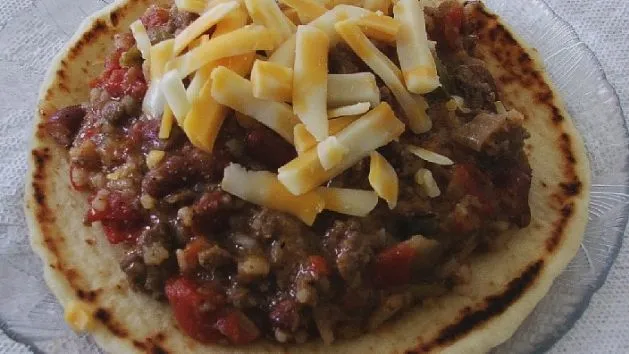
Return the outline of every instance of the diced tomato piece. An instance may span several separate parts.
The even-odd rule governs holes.
[[[308,258],[309,266],[309,270],[313,272],[317,277],[325,277],[330,275],[330,271],[329,267],[325,258],[319,255],[313,255]]]
[[[202,311],[202,305],[211,302],[210,307],[216,308],[224,305],[224,298],[219,293],[212,290],[204,288],[203,292],[199,291],[199,284],[193,280],[182,276],[178,276],[170,279],[166,282],[165,291],[166,295],[174,313],[175,318],[183,331],[191,337],[202,342],[211,343],[216,342],[224,337],[216,327],[217,318],[214,311]]]
[[[226,309],[219,317],[216,323],[216,326],[220,333],[224,335],[232,344],[244,344],[252,342],[259,337],[260,333],[259,329],[256,326],[249,318],[240,311],[236,309]]]
[[[198,255],[201,251],[210,247],[210,243],[203,237],[197,237],[187,244],[183,252],[185,257],[186,265],[187,270],[191,270],[197,267],[198,263]]]
[[[141,23],[148,29],[153,28],[167,23],[170,17],[168,9],[163,8],[156,5],[153,5],[147,10],[141,18]]]
[[[410,282],[412,273],[412,264],[416,255],[415,249],[406,243],[402,242],[386,249],[380,252],[376,257],[374,265],[374,282],[376,286],[384,288],[403,285]]]
[[[481,205],[481,211],[487,215],[492,214],[495,210],[495,198],[492,192],[492,184],[489,177],[472,164],[459,164],[454,167],[452,178],[448,187],[448,194],[457,198],[461,198],[466,194],[477,197]]]
[[[111,244],[117,244],[123,242],[135,242],[140,235],[142,231],[141,225],[131,225],[124,223],[120,223],[108,221],[102,221],[102,226],[106,237]]]

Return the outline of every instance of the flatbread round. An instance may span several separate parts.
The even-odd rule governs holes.
[[[33,248],[43,261],[46,282],[64,307],[81,302],[94,323],[89,330],[102,348],[110,352],[147,352],[160,353],[183,352],[302,352],[349,353],[418,351],[484,352],[508,339],[534,307],[577,251],[586,224],[590,180],[588,163],[583,143],[533,52],[525,47],[496,17],[479,6],[471,13],[479,29],[478,54],[487,64],[497,83],[504,101],[527,116],[524,125],[531,135],[526,148],[533,173],[530,201],[532,220],[528,227],[503,236],[506,244],[500,250],[475,256],[471,262],[472,280],[464,289],[429,301],[357,339],[336,342],[328,347],[318,341],[284,346],[262,340],[247,346],[232,347],[202,344],[187,336],[178,328],[168,305],[131,290],[118,264],[119,250],[108,243],[99,228],[84,226],[82,218],[86,203],[86,196],[72,189],[69,181],[67,152],[45,134],[41,122],[57,109],[87,100],[89,93],[87,78],[98,76],[104,54],[113,44],[113,34],[127,29],[154,0],[120,0],[86,19],[67,46],[55,59],[42,86],[26,189],[26,211]]]

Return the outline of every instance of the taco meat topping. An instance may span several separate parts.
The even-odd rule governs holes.
[[[321,338],[325,343],[361,335],[400,315],[427,298],[448,292],[470,279],[468,260],[475,254],[501,247],[500,236],[506,230],[526,227],[530,221],[528,198],[532,172],[523,148],[527,135],[520,112],[504,105],[487,65],[475,57],[474,28],[468,25],[467,10],[456,1],[446,1],[436,8],[424,7],[414,0],[401,0],[380,14],[342,4],[328,11],[347,11],[349,19],[330,26],[309,13],[300,13],[298,28],[286,18],[276,23],[248,15],[251,9],[236,2],[220,2],[207,9],[150,6],[128,33],[117,34],[101,74],[92,81],[89,101],[61,108],[49,116],[43,127],[54,141],[68,150],[70,164],[69,179],[74,189],[86,195],[85,225],[100,224],[108,241],[126,252],[119,265],[133,288],[169,305],[182,331],[199,342],[245,344],[263,337],[283,343]],[[288,9],[269,1],[270,11]]]

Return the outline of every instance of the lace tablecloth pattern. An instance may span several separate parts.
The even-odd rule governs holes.
[[[22,207],[24,177],[27,169],[26,161],[38,89],[49,63],[75,30],[82,19],[111,1],[101,0],[0,0],[0,219],[0,321],[0,353],[30,353],[42,350],[46,352],[81,353],[93,348],[93,343],[89,338],[81,340],[64,325],[62,318],[62,310],[43,282],[40,262],[30,249]],[[625,22],[629,17],[629,0],[547,0],[550,6],[573,26],[578,35],[596,54],[610,82],[616,89],[625,112],[629,112],[629,76],[625,73],[629,65],[629,29]],[[625,296],[629,289],[629,246],[625,246],[621,251],[605,285],[595,294],[589,307],[579,321],[552,349],[552,353],[614,353],[629,352],[629,297]],[[24,286],[12,287],[14,279],[28,279],[28,291],[24,293]],[[30,333],[26,342],[20,333]],[[37,348],[23,342],[34,344]]]

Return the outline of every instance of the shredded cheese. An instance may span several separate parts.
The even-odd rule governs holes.
[[[175,0],[175,5],[176,5],[178,9],[199,14],[201,14],[206,8],[208,4],[207,5],[207,0]]]
[[[250,79],[253,86],[253,93],[254,97],[267,100],[272,100],[282,102],[288,102],[292,100],[293,82],[293,69],[287,67],[279,64],[267,61],[256,60],[253,66]]]
[[[142,106],[143,112],[147,113],[153,117],[159,117],[163,114],[166,102],[164,95],[160,88],[160,80],[165,72],[166,64],[173,56],[174,39],[170,39],[161,42],[151,47],[149,53],[151,59],[149,63],[149,68],[150,84],[145,95]]]
[[[296,26],[284,14],[279,7],[275,0],[244,0],[245,5],[250,16],[255,24],[263,25],[271,31],[271,35],[277,45],[280,44],[289,38],[296,30]]]
[[[251,203],[263,206],[288,213],[297,217],[309,226],[312,225],[316,217],[324,209],[324,199],[315,191],[298,196],[291,194],[278,180],[275,174],[265,171],[249,171],[237,164],[231,164],[225,168],[221,188],[225,191]]]
[[[190,103],[186,95],[186,91],[182,79],[176,70],[172,70],[163,75],[160,84],[160,88],[164,95],[169,106],[172,110],[175,117],[179,125],[183,126],[184,120],[190,109]]]
[[[348,149],[338,142],[335,136],[330,136],[324,140],[317,145],[317,152],[320,162],[321,166],[326,170],[328,170],[339,164],[342,160],[344,156],[348,153]]]
[[[73,300],[68,303],[65,308],[64,314],[64,318],[66,322],[75,332],[83,332],[88,331],[93,328],[94,324],[92,313],[88,306],[81,302]]]
[[[334,118],[343,116],[360,115],[364,114],[369,110],[370,104],[369,102],[360,102],[355,104],[336,108],[328,110],[328,118]]]
[[[137,47],[141,53],[143,59],[150,62],[150,57],[151,43],[147,33],[146,29],[140,20],[135,20],[130,26],[131,31],[136,43]]]
[[[174,119],[173,113],[169,106],[166,105],[162,116],[159,133],[158,132],[158,137],[163,140],[168,139],[172,130]]]
[[[151,150],[147,155],[146,159],[146,163],[148,168],[151,169],[155,168],[164,157],[165,155],[165,151],[157,150]]]
[[[360,26],[361,30],[369,37],[378,40],[389,43],[395,43],[398,32],[401,26],[400,22],[388,16],[380,15],[374,13],[370,13],[357,19],[356,24]]]
[[[307,130],[303,124],[297,124],[294,128],[294,144],[298,154],[302,153],[317,145],[317,141]],[[347,126],[355,121],[360,117],[357,116],[347,116],[343,117],[329,120],[329,135],[334,135],[339,132]]]
[[[186,95],[189,101],[193,104],[200,96],[201,90],[204,85],[209,78],[210,75],[213,68],[212,64],[208,64],[203,67],[195,72],[193,77],[186,89]],[[206,42],[210,40],[209,35],[202,35],[196,43],[195,48]]]
[[[227,15],[239,7],[238,1],[231,1],[229,2],[223,3],[216,6],[201,15],[186,27],[175,37],[174,48],[173,48],[175,55],[179,54],[182,51],[194,40],[206,32]]]
[[[316,27],[307,25],[300,25],[297,30],[295,59],[293,81],[293,110],[309,131],[319,141],[324,140],[328,135],[327,96],[328,47],[329,43],[327,35]]]
[[[376,149],[387,144],[401,135],[404,130],[404,124],[396,118],[390,106],[386,103],[381,103],[380,105],[352,123],[335,135],[339,143],[347,148],[348,152],[343,158],[341,162],[329,170],[325,170],[321,165],[316,149],[310,149],[280,168],[278,178],[289,191],[297,196],[309,191],[341,173],[369,154]]]
[[[424,94],[432,91],[438,87],[440,83],[434,59],[431,52],[426,30],[423,7],[418,0],[399,0],[396,4],[393,9],[395,19],[399,20],[402,25],[397,38],[397,52],[407,89],[411,92],[418,94]]]
[[[354,189],[338,188],[333,188],[319,187],[316,191],[321,195],[325,203],[325,209],[343,214],[361,217],[367,216],[375,207],[378,201],[378,195],[372,191]]]
[[[424,99],[420,96],[412,96],[406,89],[401,79],[401,72],[389,58],[376,48],[376,47],[364,34],[356,24],[351,21],[342,21],[335,25],[336,30],[345,41],[360,58],[381,78],[399,102],[407,117],[411,130],[415,133],[423,133],[431,129],[432,124],[429,117],[426,113],[427,105]]]
[[[397,204],[399,189],[399,183],[397,174],[394,169],[382,155],[375,151],[372,151],[370,159],[370,169],[368,178],[371,186],[380,197],[386,201],[390,209],[394,209]]]
[[[302,24],[300,20],[299,15],[295,9],[291,8],[285,8],[287,9],[283,9],[282,11],[287,18],[294,24],[297,26],[301,24]]]
[[[339,42],[339,37],[335,30],[334,26],[337,22],[345,20],[349,18],[356,19],[370,13],[369,11],[359,7],[347,5],[338,5],[308,24],[323,31],[328,36],[330,48],[334,46]],[[295,56],[296,39],[293,35],[281,44],[269,58],[269,61],[275,62],[292,68]]]
[[[388,16],[390,9],[392,3],[392,0],[363,0],[363,4],[362,4],[364,8],[376,12],[374,11],[379,11]],[[397,1],[398,0],[393,0],[393,1]]]
[[[292,144],[293,142],[293,129],[298,122],[289,105],[283,103],[258,99],[253,96],[253,90],[251,82],[238,75],[238,74],[224,67],[218,67],[211,73],[211,95],[216,101],[237,111],[253,118],[275,131],[286,140]]]
[[[349,105],[360,102],[370,102],[371,108],[376,107],[380,102],[380,92],[376,82],[375,76],[369,72],[360,72],[362,73],[342,74],[328,74],[328,92],[327,99],[328,107],[336,107]]]
[[[202,85],[195,97],[191,99],[192,106],[184,122],[183,130],[195,146],[204,151],[211,152],[227,113],[227,108],[215,101],[211,94],[211,85],[210,76],[213,69],[221,65],[231,69],[238,74],[244,76],[249,72],[255,53],[251,52],[239,56],[223,58],[209,63],[196,72],[194,78],[187,89],[189,96],[196,80]],[[224,18],[218,23],[212,36],[214,38],[227,34],[246,25],[248,18],[246,11],[240,6]]]
[[[407,148],[409,152],[422,159],[428,162],[445,166],[452,165],[455,163],[451,159],[447,157],[414,145],[408,145]]]
[[[324,14],[327,10],[321,3],[316,0],[278,0],[282,3],[296,10],[297,14],[298,12],[299,19],[302,24],[306,24],[310,22]]]
[[[212,39],[196,48],[172,60],[172,67],[177,69],[181,77],[185,77],[207,64],[217,59],[245,54],[258,50],[271,50],[275,45],[271,31],[263,26],[257,25],[248,25],[244,27]]]

